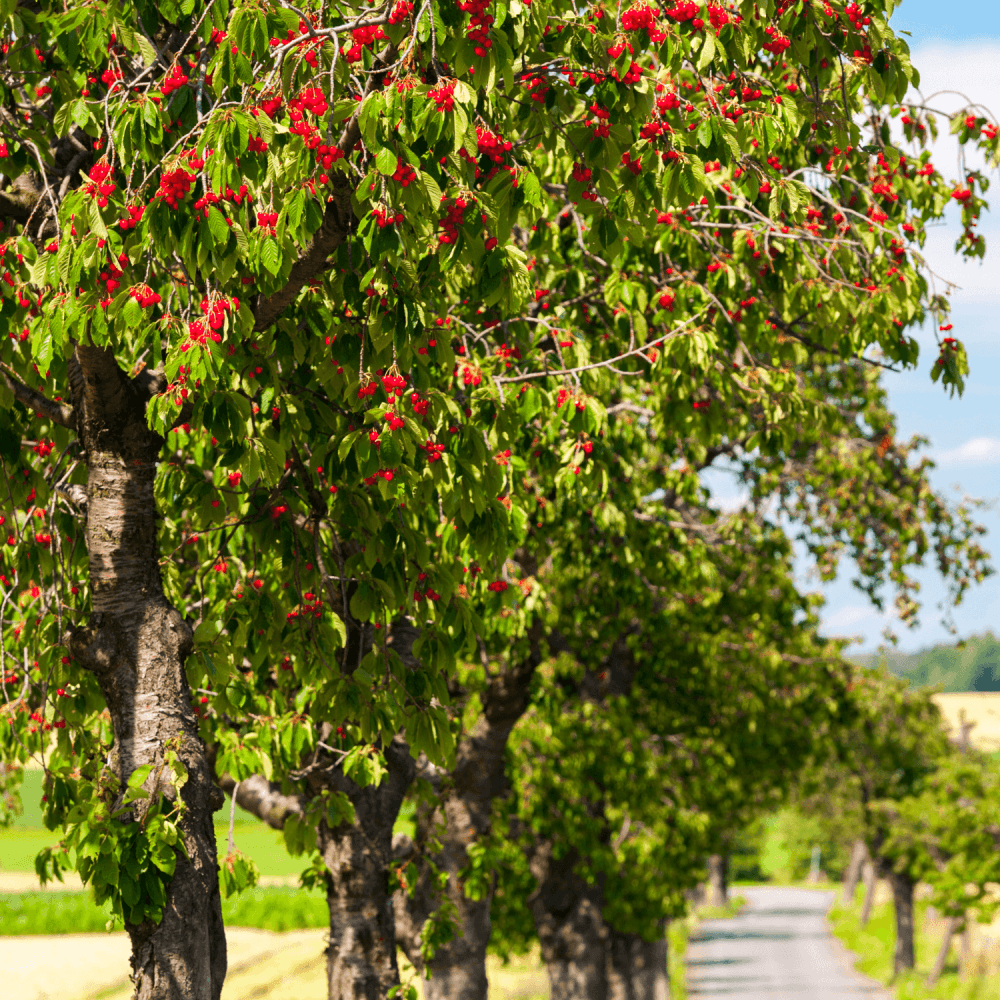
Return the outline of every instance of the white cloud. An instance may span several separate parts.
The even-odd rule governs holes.
[[[823,634],[831,637],[846,638],[862,637],[866,640],[878,634],[888,621],[888,616],[880,613],[868,604],[845,605],[830,614],[823,614],[821,629]]]
[[[957,448],[936,455],[936,461],[942,465],[975,464],[995,464],[1000,463],[1000,439],[988,437],[977,437],[966,442]]]

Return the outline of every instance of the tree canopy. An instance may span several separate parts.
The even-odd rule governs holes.
[[[226,965],[211,819],[223,782],[259,778],[289,800],[281,821],[293,850],[318,850],[310,877],[328,882],[332,920],[358,927],[376,906],[380,946],[364,959],[331,956],[331,996],[383,992],[397,978],[387,880],[392,819],[417,770],[441,796],[479,736],[500,750],[527,704],[535,669],[563,640],[584,674],[628,632],[611,594],[670,631],[690,615],[694,631],[670,648],[690,666],[742,642],[763,673],[746,688],[755,710],[717,715],[711,753],[733,753],[772,678],[815,644],[808,602],[789,588],[785,541],[772,536],[761,511],[775,497],[828,575],[847,551],[874,601],[892,589],[904,621],[916,613],[912,569],[932,555],[957,597],[989,571],[978,525],[935,494],[896,429],[876,373],[917,364],[916,326],[932,321],[939,337],[932,378],[961,393],[968,365],[921,253],[927,226],[957,201],[964,221],[956,252],[981,257],[986,244],[974,231],[989,181],[960,158],[966,146],[997,157],[998,127],[968,108],[952,117],[962,174],[947,181],[925,149],[936,115],[907,97],[920,77],[888,22],[893,3],[760,2],[579,7],[563,0],[339,4],[178,0],[70,4],[0,3],[0,215],[2,230],[0,381],[2,750],[5,761],[46,755],[47,821],[64,839],[38,861],[46,877],[76,866],[131,931],[139,996],[171,996],[195,980],[220,991]],[[732,622],[705,622],[742,567],[704,494],[698,472],[722,459],[737,464],[751,493],[756,589],[733,592]],[[531,719],[582,740],[587,698],[547,722],[541,701]],[[737,620],[772,590],[764,617],[785,631],[773,636]],[[637,689],[667,699],[663,658]],[[478,801],[474,831],[486,834],[493,786]],[[367,864],[370,880],[359,893],[350,878]],[[231,888],[252,877],[233,861]]]

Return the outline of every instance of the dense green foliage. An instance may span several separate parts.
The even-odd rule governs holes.
[[[924,148],[937,116],[904,100],[920,77],[887,21],[895,5],[798,1],[577,7],[565,0],[288,5],[266,0],[112,0],[106,4],[0,4],[0,87],[26,96],[25,123],[0,144],[5,179],[0,361],[3,556],[0,565],[0,752],[5,763],[47,756],[45,822],[70,850],[41,857],[42,874],[73,866],[134,919],[159,918],[177,855],[179,812],[157,798],[187,781],[167,741],[153,764],[116,776],[107,765],[115,724],[94,674],[65,652],[67,629],[87,622],[99,596],[86,514],[88,481],[80,371],[97,355],[131,377],[156,440],[159,562],[166,598],[197,627],[185,668],[197,720],[219,775],[262,775],[308,797],[306,817],[284,827],[292,851],[312,851],[320,822],[332,830],[355,817],[346,793],[306,780],[307,765],[373,784],[385,770],[380,748],[402,733],[412,754],[448,770],[497,663],[518,660],[540,632],[544,663],[510,755],[513,794],[469,884],[489,885],[494,863],[523,889],[525,841],[555,841],[612,884],[603,913],[618,930],[648,937],[681,907],[706,852],[785,794],[790,777],[826,737],[877,799],[919,794],[939,741],[917,705],[862,679],[853,695],[836,647],[818,637],[814,602],[791,579],[792,524],[826,579],[851,555],[863,591],[915,621],[915,569],[932,560],[958,598],[989,571],[977,524],[930,489],[917,442],[899,442],[878,371],[917,364],[916,326],[932,320],[939,340],[931,378],[961,393],[968,364],[921,254],[927,226],[959,202],[965,228],[956,251],[977,258],[986,246],[973,230],[989,180],[961,159],[967,144],[995,158],[999,131],[977,112],[953,115],[961,175],[946,180]],[[711,506],[698,474],[717,460],[734,464],[751,494],[746,511],[727,519]],[[618,690],[603,684],[602,663],[621,645],[634,673]],[[524,914],[499,903],[501,935],[531,937]],[[875,727],[875,743],[844,740],[854,713]],[[407,657],[391,641],[405,622],[417,636]],[[149,826],[120,809],[150,795]],[[892,120],[904,121],[903,149],[891,139]]]

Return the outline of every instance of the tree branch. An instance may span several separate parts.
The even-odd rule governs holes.
[[[351,186],[346,174],[333,175],[336,188],[332,200],[328,202],[321,226],[292,268],[287,282],[280,290],[265,298],[260,296],[254,308],[255,320],[254,331],[259,332],[271,326],[294,300],[302,288],[313,278],[327,269],[327,257],[343,243],[354,227],[353,211],[351,204]],[[337,146],[347,155],[361,137],[360,129],[355,118]]]
[[[53,402],[39,392],[20,382],[5,371],[1,371],[0,375],[5,383],[17,400],[30,409],[44,416],[54,422],[74,430],[76,429],[76,415],[72,406],[61,402]]]
[[[273,828],[279,830],[283,829],[286,820],[291,816],[303,816],[305,812],[302,797],[282,794],[279,785],[271,783],[262,775],[255,775],[236,783],[232,777],[226,774],[218,779],[219,785],[230,797],[236,789],[236,803],[242,808],[256,816]]]

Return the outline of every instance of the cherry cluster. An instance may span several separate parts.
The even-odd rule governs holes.
[[[467,386],[475,387],[481,384],[482,378],[482,374],[479,369],[467,365],[463,367],[463,383]]]
[[[279,212],[257,212],[257,226],[261,227],[265,235],[276,235],[276,231],[275,227],[278,220]]]
[[[387,36],[381,26],[369,26],[356,29],[352,33],[353,44],[349,49],[341,48],[341,52],[348,64],[360,61],[364,48],[373,46],[376,40],[386,39]]]
[[[148,285],[141,284],[132,287],[129,291],[130,296],[143,308],[160,303],[161,297],[159,294],[151,290]]]
[[[178,208],[178,202],[186,198],[197,176],[180,166],[171,171],[164,171],[161,175],[159,194],[171,209]]]
[[[470,15],[470,22],[466,30],[466,36],[474,45],[475,56],[484,57],[492,45],[492,41],[490,37],[490,28],[494,21],[494,17],[487,12],[490,4],[490,0],[459,0],[458,7]]]
[[[377,207],[373,209],[371,213],[380,229],[403,222],[405,217],[402,212],[394,214],[382,208]]]
[[[528,76],[522,80],[522,84],[529,94],[531,100],[537,103],[544,103],[547,94],[551,88],[543,77]]]
[[[610,112],[594,104],[589,109],[594,116],[596,122],[589,118],[585,119],[584,126],[592,128],[592,138],[605,138],[609,136],[610,132]]]
[[[416,170],[409,164],[399,159],[396,169],[390,179],[397,182],[404,188],[415,182],[416,178]]]
[[[659,9],[643,3],[628,10],[622,15],[621,25],[624,30],[631,31],[647,30],[651,41],[658,44],[666,39],[666,34],[656,26],[656,19],[660,13]]]
[[[93,166],[90,170],[88,176],[91,182],[86,185],[85,192],[97,200],[98,207],[103,208],[107,206],[109,196],[115,191],[116,185],[112,183],[106,183],[107,179],[112,172],[110,164],[103,160]]]
[[[189,78],[183,71],[179,65],[174,65],[167,74],[161,86],[160,91],[164,97],[168,97],[175,91],[189,83]]]
[[[454,98],[455,80],[444,84],[440,87],[429,91],[429,95],[434,101],[439,111],[446,112],[452,111],[454,107]]]
[[[127,206],[128,217],[119,220],[119,228],[123,231],[134,229],[143,216],[145,209],[144,205]]]
[[[457,197],[446,211],[445,217],[439,221],[439,225],[444,231],[439,237],[439,242],[443,244],[450,244],[456,242],[458,235],[458,228],[462,224],[467,203],[463,198]]]
[[[408,0],[397,0],[388,18],[388,23],[392,25],[399,23],[412,13],[413,9],[413,3]]]
[[[482,155],[487,155],[496,164],[502,163],[505,154],[511,151],[512,145],[511,140],[504,140],[500,134],[482,126],[477,126],[477,151]]]

